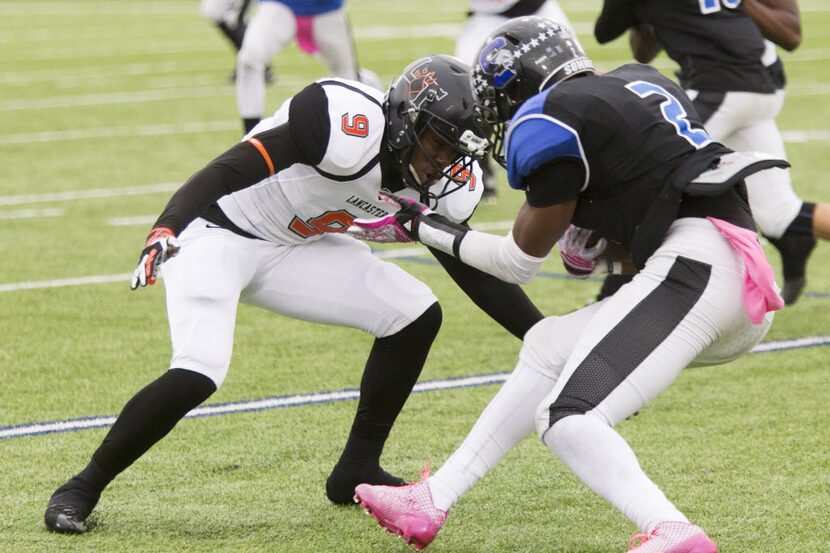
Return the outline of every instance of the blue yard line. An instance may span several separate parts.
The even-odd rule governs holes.
[[[359,392],[356,388],[321,392],[272,397],[260,399],[205,405],[197,408],[187,414],[185,418],[194,418],[279,409],[342,401],[350,401],[358,398]],[[112,415],[75,418],[65,420],[30,423],[0,427],[0,440],[47,434],[63,433],[95,428],[110,427],[114,422],[116,417]],[[508,372],[456,377],[422,382],[416,385],[414,391],[418,393],[483,386],[503,383],[508,376]],[[751,350],[753,354],[826,346],[830,345],[830,336],[809,337],[761,343]]]

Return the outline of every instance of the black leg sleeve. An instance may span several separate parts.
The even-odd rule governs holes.
[[[217,26],[223,34],[233,45],[238,52],[241,48],[246,28],[246,24],[242,22],[234,28],[229,27],[226,23],[217,23]]]
[[[189,370],[179,369],[171,369],[141,390],[126,404],[116,421],[93,456],[89,466],[108,475],[110,480],[128,467],[158,441],[170,432],[173,428],[189,411],[203,402],[215,391],[216,387],[212,380],[201,374]]]
[[[398,333],[388,337],[376,339],[366,364],[360,385],[360,398],[348,441],[340,461],[360,461],[377,464],[385,442],[396,419],[413,388],[420,374],[433,341],[441,325],[442,315],[440,305],[436,302],[417,319]]]
[[[519,339],[523,339],[526,332],[544,316],[527,296],[520,286],[504,282],[475,268],[469,266],[454,257],[429,247],[434,256],[451,277],[476,305],[507,330]]]

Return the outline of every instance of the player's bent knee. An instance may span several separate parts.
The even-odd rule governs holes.
[[[268,61],[266,53],[264,49],[244,43],[237,55],[237,66],[238,70],[257,71],[264,71]]]
[[[210,380],[215,388],[214,391],[218,390],[223,383],[228,371],[228,365],[224,365],[220,363],[212,363],[203,359],[199,359],[192,356],[182,355],[175,356],[171,361],[171,370],[176,369],[180,369],[201,375]]]
[[[520,360],[536,371],[555,380],[559,377],[567,359],[567,352],[563,352],[556,342],[556,338],[561,321],[561,317],[548,317],[536,323],[525,335],[520,353]]]

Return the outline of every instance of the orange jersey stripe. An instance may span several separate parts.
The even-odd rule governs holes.
[[[253,145],[260,153],[264,159],[268,167],[269,171],[269,176],[275,174],[275,169],[272,161],[267,151],[261,142],[257,138],[252,137],[245,140]]]

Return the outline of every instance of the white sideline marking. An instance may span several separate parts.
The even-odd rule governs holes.
[[[0,293],[35,289],[52,288],[117,282],[121,281],[128,282],[132,277],[132,273],[120,273],[122,274],[97,275],[40,281],[31,281],[16,283],[0,284]],[[381,259],[394,259],[426,255],[429,251],[423,246],[408,247],[375,251],[374,255]],[[472,226],[478,230],[487,230],[508,229],[512,227],[512,221],[498,221]],[[146,224],[155,221],[156,216],[141,216],[133,218],[123,218],[116,224]],[[126,220],[130,219],[136,219],[136,222]],[[3,215],[0,211],[0,219]]]
[[[266,398],[197,407],[188,413],[184,418],[193,418],[304,406],[315,404],[359,399],[359,390],[355,389],[340,390]],[[51,422],[43,422],[0,427],[0,439],[4,439],[74,431],[111,426],[115,422],[116,416],[101,416],[103,417],[80,418]],[[420,393],[490,385],[503,383],[509,375],[508,371],[486,375],[479,375],[422,382],[415,385],[413,392]],[[830,336],[818,336],[798,339],[763,343],[752,349],[751,354],[830,345]]]
[[[122,281],[126,284],[132,277],[132,273],[124,273],[120,274],[98,275],[41,281],[35,281],[4,284],[0,285],[0,293],[24,290],[72,286],[107,283]]]
[[[816,130],[801,130],[783,131],[782,136],[785,142],[792,143],[801,143],[815,141],[825,141],[830,140],[830,130],[818,129]]]
[[[32,133],[19,133],[0,135],[0,144],[22,144],[61,141],[82,139],[145,136],[159,136],[175,134],[183,134],[239,130],[239,123],[236,119],[227,121],[197,122],[178,124],[168,124],[102,128],[75,129],[63,131],[44,131]]]
[[[32,194],[22,195],[0,196],[0,206],[69,201],[88,199],[117,197],[175,191],[183,183],[160,183],[158,184],[141,185],[118,188],[111,188]]]
[[[122,273],[120,274],[97,275],[40,281],[32,281],[16,283],[0,284],[0,293],[36,289],[51,288],[120,282],[128,283],[132,277],[133,273]],[[380,259],[393,259],[425,255],[429,251],[424,247],[419,246],[377,251],[373,253]]]
[[[31,133],[16,133],[0,135],[0,144],[25,144],[73,140],[120,137],[149,137],[179,134],[189,134],[209,132],[239,131],[239,122],[235,120],[221,121],[132,126],[126,127],[107,127],[80,129],[74,129],[59,131],[43,131]],[[825,141],[830,139],[830,132],[826,129],[794,130],[781,132],[786,142]]]
[[[52,208],[38,209],[31,208],[26,209],[7,211],[0,211],[0,219],[21,219],[28,218],[51,217],[58,217],[64,215],[64,209]]]
[[[139,215],[141,216],[120,217],[116,217],[107,219],[107,224],[110,226],[125,226],[152,225],[158,217],[158,215]]]

